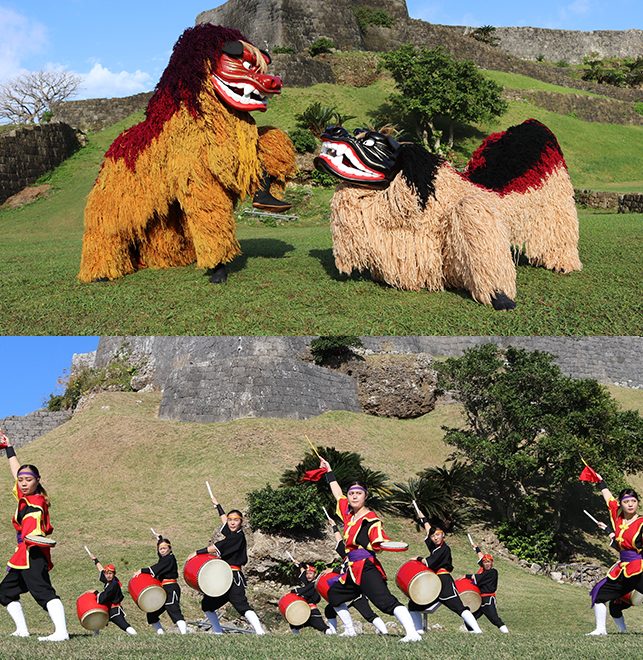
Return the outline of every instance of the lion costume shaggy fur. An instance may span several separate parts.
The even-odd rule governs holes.
[[[122,133],[110,147],[85,207],[85,226],[79,279],[84,282],[119,278],[142,267],[161,268],[187,265],[196,261],[198,267],[211,268],[229,262],[241,252],[236,236],[233,210],[237,201],[256,191],[264,173],[270,175],[276,189],[283,189],[286,178],[294,174],[295,153],[290,140],[285,133],[273,128],[258,129],[249,113],[226,106],[217,96],[210,76],[226,42],[239,41],[254,52],[265,72],[263,56],[236,30],[205,24],[186,30],[177,41],[170,60],[147,107],[145,120]]]
[[[335,262],[339,272],[369,271],[373,278],[400,289],[441,291],[445,288],[466,289],[476,301],[502,309],[513,309],[516,295],[516,269],[511,248],[515,245],[532,264],[565,273],[582,269],[577,248],[579,233],[573,190],[560,147],[552,133],[536,120],[529,120],[519,126],[489,137],[473,155],[464,174],[416,145],[402,145],[400,171],[385,189],[369,188],[341,183],[332,200],[331,224]]]

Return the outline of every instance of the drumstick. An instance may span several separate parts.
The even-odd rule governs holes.
[[[326,516],[326,517],[331,523],[334,522],[331,516],[330,516],[325,508],[326,507],[322,507],[323,510]]]
[[[289,551],[285,550],[286,554],[291,561],[295,564],[297,565],[297,563],[296,561]]]
[[[321,460],[322,460],[322,458],[319,454],[314,446],[310,440],[307,435],[304,435],[305,439],[306,439],[315,455]]]
[[[93,556],[91,552],[87,546],[85,544],[84,548],[87,553],[90,557],[94,557]]]
[[[600,525],[600,522],[595,518],[587,511],[583,509],[583,511],[592,521],[598,525]]]
[[[422,514],[418,507],[416,502],[414,498],[412,501],[412,503],[413,505],[418,516],[418,517],[422,517]]]
[[[151,532],[152,533],[154,537],[158,539],[160,535],[152,528],[150,528]]]
[[[214,498],[214,496],[209,483],[206,479],[205,484],[206,486],[210,497],[212,501]]]
[[[475,545],[471,536],[468,532],[467,535],[469,541],[471,545],[475,547]]]

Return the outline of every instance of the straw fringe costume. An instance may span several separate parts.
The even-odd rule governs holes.
[[[273,94],[281,89],[281,80],[261,72],[266,68],[261,55],[237,30],[205,24],[186,30],[176,43],[169,63],[147,107],[146,120],[122,133],[110,147],[85,207],[85,228],[79,279],[84,282],[118,278],[144,267],[165,268],[196,263],[199,268],[212,268],[229,262],[241,252],[236,236],[233,210],[237,201],[258,190],[262,177],[268,176],[274,191],[283,190],[286,179],[294,174],[295,153],[291,142],[286,133],[274,128],[258,128],[248,112],[231,107],[222,101],[215,91],[214,81],[223,57],[222,51],[230,41],[243,44],[243,56],[238,61],[249,64],[245,54],[252,53],[257,59],[251,72],[239,65],[241,82],[268,86]]]

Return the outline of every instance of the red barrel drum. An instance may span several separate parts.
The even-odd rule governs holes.
[[[109,608],[105,605],[98,603],[97,596],[94,592],[87,592],[78,597],[76,604],[77,615],[82,627],[91,631],[96,631],[104,628],[107,624],[109,620]]]
[[[409,560],[402,565],[399,569],[396,576],[396,584],[411,600],[419,605],[427,605],[435,601],[438,597],[441,590],[441,583],[439,578],[436,573],[426,567],[421,561],[415,560]]]
[[[321,596],[328,602],[328,594],[329,588],[328,581],[333,578],[338,577],[340,573],[332,572],[320,575],[315,581],[316,589]]]
[[[304,598],[293,593],[287,593],[279,599],[279,610],[288,623],[294,626],[302,626],[308,621],[311,615],[310,607]]]
[[[131,578],[128,584],[128,591],[137,606],[144,612],[149,613],[159,610],[166,603],[166,593],[162,586],[160,581],[147,573],[142,573],[137,576]]]
[[[194,589],[206,595],[213,597],[217,597],[226,593],[231,587],[233,578],[233,574],[229,564],[216,556],[211,554],[200,554],[194,556],[185,563],[183,571],[184,578],[187,584]]]
[[[464,605],[468,607],[472,612],[476,612],[481,607],[482,599],[480,589],[470,579],[463,577],[455,581],[455,585],[457,590]]]

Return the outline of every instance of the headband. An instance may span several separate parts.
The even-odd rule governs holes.
[[[355,490],[360,490],[364,492],[364,493],[368,493],[368,489],[365,487],[359,484],[354,484],[349,487],[347,492],[349,492]]]
[[[22,475],[28,475],[32,476],[37,479],[40,479],[39,475],[38,475],[31,471],[26,469],[18,472],[17,477],[21,476]]]
[[[482,556],[481,561],[494,561],[492,555],[488,553],[487,553]]]
[[[104,566],[104,571],[110,571],[115,573],[115,568],[114,564],[108,564]]]
[[[635,494],[631,493],[625,493],[619,500],[619,502],[623,502],[623,500],[628,499],[634,499],[638,501],[638,497]]]
[[[237,514],[230,514],[232,515],[228,515],[227,518],[229,520],[233,519],[236,520],[242,520],[242,516],[240,516]]]

